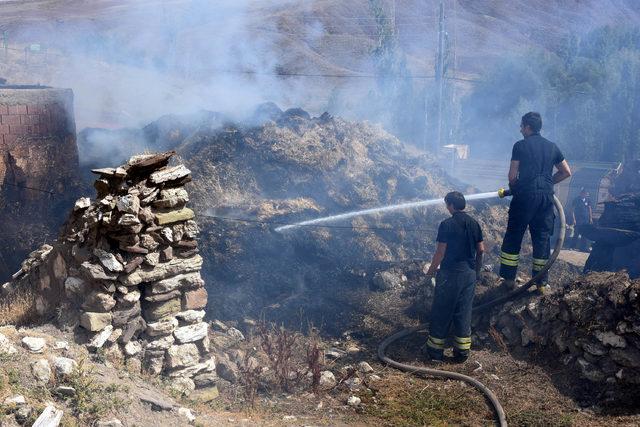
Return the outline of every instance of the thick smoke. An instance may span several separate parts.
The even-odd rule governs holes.
[[[77,127],[138,128],[165,114],[191,114],[200,110],[219,111],[232,119],[245,119],[256,105],[270,100],[283,108],[302,107],[317,115],[326,110],[335,115],[378,122],[405,141],[420,146],[434,138],[435,117],[434,76],[439,1],[411,0],[402,3],[388,0],[358,0],[346,2],[275,0],[178,0],[144,1],[122,0],[109,6],[80,3],[71,8],[64,1],[51,7],[48,18],[27,21],[16,15],[8,42],[22,46],[43,41],[50,51],[48,68],[21,75],[43,83],[75,89]],[[527,9],[509,1],[497,7],[489,2],[446,1],[446,75],[463,79],[446,81],[444,114],[447,121],[442,143],[468,143],[464,127],[480,118],[506,125],[504,116],[486,109],[501,107],[501,93],[487,92],[486,97],[466,98],[467,93],[484,89],[477,81],[490,79],[497,61],[524,52],[536,46],[544,52],[556,51],[565,35],[572,32],[585,33],[590,29],[606,24],[631,21],[640,15],[637,4],[629,0],[590,0],[574,4],[539,2]],[[502,92],[522,91],[521,83],[529,76],[509,74]],[[527,109],[539,109],[540,96],[531,96],[512,108],[520,113]],[[96,148],[109,144],[105,134],[91,144]],[[506,144],[510,145],[518,132],[516,122]],[[533,90],[544,90],[541,84]]]

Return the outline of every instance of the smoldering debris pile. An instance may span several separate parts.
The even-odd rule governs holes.
[[[199,272],[203,263],[195,240],[198,230],[193,211],[185,206],[190,198],[183,186],[191,180],[190,171],[183,165],[167,166],[173,152],[134,156],[124,166],[94,170],[99,177],[95,182],[97,197],[93,204],[87,197],[78,200],[59,240],[33,255],[13,281],[4,286],[8,298],[30,289],[36,297],[35,305],[41,316],[55,310],[66,323],[79,326],[79,339],[84,339],[91,350],[101,349],[106,353],[125,362],[130,368],[139,370],[143,365],[149,373],[169,375],[185,388],[194,388],[193,376],[208,375],[216,368],[212,360],[206,358],[209,350],[208,324],[203,321],[208,296]]]
[[[575,368],[583,379],[615,389],[624,386],[637,386],[640,382],[640,280],[630,280],[626,273],[598,273],[594,272],[581,277],[550,295],[524,303],[518,302],[510,303],[490,317],[489,326],[499,333],[510,346],[532,348],[536,346],[546,347],[565,365]],[[481,338],[488,338],[481,333]]]
[[[598,221],[597,225],[587,225],[580,231],[595,242],[585,267],[586,271],[614,271],[626,269],[633,278],[640,277],[640,159],[624,163],[616,175],[612,177],[612,186],[609,191],[613,198],[605,203],[605,209]]]
[[[274,231],[277,225],[364,208],[442,196],[454,189],[465,191],[470,188],[455,182],[427,155],[412,154],[395,138],[376,126],[345,121],[326,114],[313,118],[299,108],[282,112],[271,109],[261,126],[229,124],[215,130],[205,127],[191,135],[176,149],[194,175],[192,198],[195,211],[213,218],[202,218],[201,249],[210,263],[204,267],[204,274],[220,291],[221,299],[211,308],[217,317],[234,319],[264,315],[289,321],[310,319],[341,331],[351,319],[364,315],[363,299],[368,293],[374,273],[399,263],[429,257],[439,221],[447,215],[442,206],[383,215],[362,217],[328,225],[337,228],[311,227],[280,233]],[[501,210],[479,203],[475,205],[485,226],[488,242],[495,241],[500,234]]]

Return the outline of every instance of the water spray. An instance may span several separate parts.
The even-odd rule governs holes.
[[[433,199],[404,203],[354,211],[300,222],[275,228],[275,231],[281,232],[305,226],[309,226],[338,221],[360,216],[403,210],[407,210],[434,205],[444,202],[442,198],[435,198]],[[497,191],[482,193],[472,194],[464,197],[468,201],[491,198],[504,197],[500,192],[507,190],[502,189]]]

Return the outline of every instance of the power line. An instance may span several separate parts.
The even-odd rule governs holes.
[[[20,185],[18,184],[3,182],[0,186],[9,186],[36,191],[46,193],[51,195],[55,195],[55,192],[48,190],[43,189],[34,187]]]
[[[354,78],[373,79],[384,78],[415,79],[435,79],[435,75],[387,75],[365,74],[346,74],[312,73],[278,72],[267,72],[248,70],[234,70],[217,69],[212,71],[212,72],[224,74],[235,74],[258,75],[281,77],[316,77],[339,78]],[[445,79],[470,82],[482,82],[485,80],[461,77],[446,76]]]

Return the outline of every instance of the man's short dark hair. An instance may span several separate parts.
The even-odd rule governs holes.
[[[454,209],[459,211],[464,210],[466,206],[466,202],[465,198],[463,194],[457,191],[453,191],[448,193],[444,198],[446,205],[452,205]]]
[[[533,132],[537,133],[541,130],[542,126],[542,120],[541,115],[537,112],[527,112],[522,118],[521,122],[523,126],[529,126]]]

